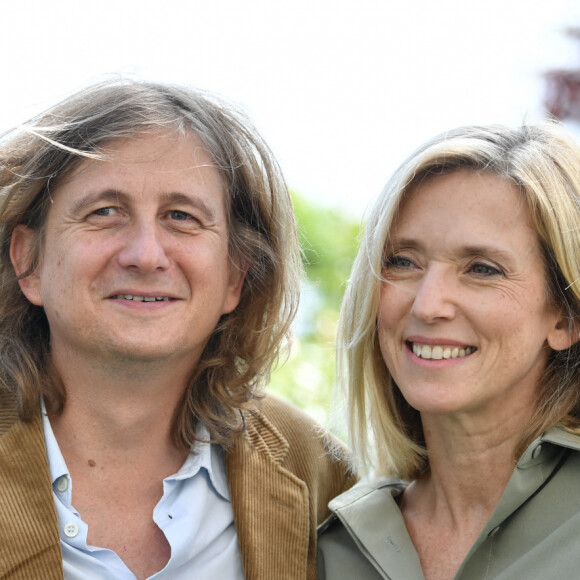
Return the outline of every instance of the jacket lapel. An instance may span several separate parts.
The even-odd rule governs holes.
[[[266,418],[256,413],[247,417],[247,429],[226,454],[226,466],[235,522],[246,578],[250,580],[292,579],[297,580],[306,579],[309,536],[309,514],[307,485],[282,465],[289,447],[288,442]]]
[[[1,578],[34,578],[63,579],[62,562],[57,520],[52,495],[40,414],[30,423],[24,423],[16,419],[10,420],[8,409],[3,404],[0,419],[0,502],[2,508],[0,512],[0,574]]]

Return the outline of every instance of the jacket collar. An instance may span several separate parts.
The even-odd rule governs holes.
[[[289,449],[289,443],[273,425],[258,411],[247,413],[245,432],[225,455],[226,466],[236,526],[246,578],[290,578],[298,580],[306,579],[309,543],[309,511],[308,492],[306,484],[282,466]],[[279,546],[291,546],[292,550],[282,550]]]

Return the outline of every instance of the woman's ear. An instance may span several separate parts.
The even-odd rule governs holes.
[[[32,229],[23,225],[17,225],[12,234],[10,249],[10,258],[16,274],[19,277],[26,273],[30,268],[32,264],[33,256],[37,233]],[[40,278],[36,270],[25,277],[19,279],[19,284],[22,292],[31,303],[38,306],[42,306],[42,301],[40,289]]]
[[[553,350],[560,351],[565,350],[573,345],[580,340],[580,323],[567,317],[564,317],[559,319],[547,337],[547,341],[549,345]]]

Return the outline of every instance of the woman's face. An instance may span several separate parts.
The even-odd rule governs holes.
[[[548,357],[550,347],[560,349],[569,347],[567,322],[547,303],[545,269],[537,236],[521,193],[507,181],[492,173],[478,174],[462,170],[430,179],[410,192],[397,215],[385,253],[378,319],[380,349],[389,371],[408,403],[423,413],[446,414],[497,414],[499,409],[510,413],[531,411],[535,398],[535,391]]]

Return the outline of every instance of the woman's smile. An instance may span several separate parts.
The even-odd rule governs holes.
[[[505,411],[526,401],[532,401],[548,355],[547,344],[561,317],[547,304],[545,267],[537,235],[519,191],[496,174],[456,171],[446,175],[433,177],[421,183],[406,196],[394,221],[384,251],[378,325],[381,350],[390,373],[409,404],[420,411],[441,413],[482,412],[500,407]]]
[[[466,346],[458,346],[446,344],[422,344],[419,342],[414,342],[406,341],[407,346],[413,353],[416,356],[423,359],[433,360],[450,359],[463,358],[471,354],[477,350],[476,347]]]

